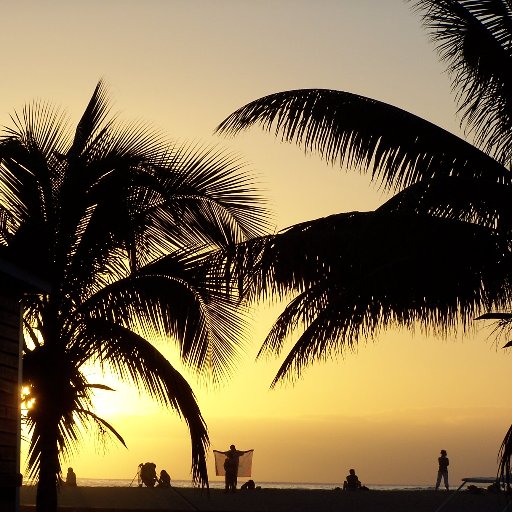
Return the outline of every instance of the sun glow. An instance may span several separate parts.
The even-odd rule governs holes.
[[[36,398],[32,396],[31,386],[23,386],[21,390],[21,407],[22,411],[26,412],[34,407],[36,402]]]

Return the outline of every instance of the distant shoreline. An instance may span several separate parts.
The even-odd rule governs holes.
[[[310,490],[331,490],[342,486],[342,482],[279,482],[273,481],[271,482],[256,480],[256,484],[264,488],[272,489],[297,490],[301,489]],[[138,480],[119,479],[79,478],[77,481],[79,487],[138,487]],[[434,490],[433,484],[379,484],[365,483],[370,489],[377,490]],[[173,480],[172,481],[174,487],[183,488],[190,488],[194,487],[190,480]],[[223,480],[214,480],[210,482],[210,489],[224,489],[224,484]],[[29,486],[34,485],[32,482],[25,482],[24,485]],[[244,479],[239,479],[239,486],[243,483]]]

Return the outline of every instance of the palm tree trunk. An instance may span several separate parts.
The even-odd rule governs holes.
[[[36,498],[36,512],[57,512],[57,494],[60,469],[57,441],[58,437],[58,421],[53,421],[49,420],[42,430],[40,438],[41,446],[40,467]]]

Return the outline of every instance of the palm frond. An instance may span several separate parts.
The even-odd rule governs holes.
[[[512,320],[512,313],[498,312],[494,312],[490,313],[486,313],[477,317],[476,316],[476,320],[486,319],[503,320]]]
[[[158,350],[142,337],[123,327],[104,320],[91,320],[87,324],[85,329],[81,336],[82,343],[86,350],[104,366],[108,366],[117,375],[123,379],[131,380],[139,389],[144,389],[163,404],[170,407],[184,419],[188,426],[191,438],[192,452],[192,469],[193,481],[203,486],[208,486],[208,479],[206,465],[206,456],[209,444],[207,429],[192,390],[187,382],[181,375],[162,355]]]
[[[105,429],[115,436],[118,441],[126,448],[128,448],[123,438],[115,428],[109,423],[104,419],[100,417],[90,410],[86,409],[77,408],[74,412],[80,416],[84,416],[88,417],[93,420],[93,422],[100,426],[103,429]],[[105,386],[100,389],[112,389]],[[98,385],[94,386],[98,388]]]
[[[73,288],[74,296],[101,286],[105,275],[124,277],[126,274],[113,274],[110,267],[122,268],[115,260],[128,257],[132,268],[137,269],[174,250],[195,248],[199,253],[209,248],[233,246],[237,242],[263,232],[268,225],[268,216],[260,198],[252,194],[253,186],[249,175],[241,171],[237,161],[217,150],[180,148],[173,157],[158,159],[158,166],[148,161],[143,166],[135,165],[129,157],[112,158],[110,163],[116,170],[103,175],[92,187],[89,196],[90,206],[76,224],[73,242],[68,254],[69,264],[67,270],[70,279],[82,284],[84,288]]]
[[[244,330],[244,318],[238,303],[224,289],[218,280],[209,281],[208,267],[203,264],[204,257],[185,253],[173,253],[141,269],[128,277],[116,280],[86,300],[76,312],[77,325],[91,318],[102,318],[136,330],[144,329],[148,332],[160,332],[171,337],[178,343],[183,361],[194,368],[202,378],[210,378],[217,383],[232,372],[241,349]]]
[[[2,207],[8,210],[17,228],[19,225],[31,222],[37,222],[41,225],[48,221],[49,213],[53,205],[54,193],[52,186],[52,171],[43,158],[35,151],[30,151],[18,141],[13,139],[0,140],[0,171],[1,183],[0,190],[2,201]]]
[[[151,177],[143,176],[144,188],[137,187],[133,211],[135,215],[146,215],[152,234],[159,236],[160,244],[166,243],[171,250],[188,245],[191,237],[195,237],[195,245],[225,246],[252,236],[256,236],[268,231],[269,215],[263,199],[256,191],[256,182],[237,156],[231,155],[217,148],[184,145],[175,147],[168,157],[159,161],[151,172]],[[184,242],[180,242],[180,236],[184,237]]]
[[[491,334],[496,340],[496,344],[500,342],[503,343],[503,339],[509,339],[512,332],[512,313],[501,311],[496,311],[494,312],[487,312],[475,318],[475,320],[492,320],[491,326],[492,326]],[[508,348],[512,345],[508,342],[501,348]]]
[[[33,173],[27,170],[18,160],[25,160],[24,150],[16,140],[10,139],[0,140],[0,192],[2,200],[2,210],[5,210],[12,220],[11,226],[6,235],[10,237],[20,223],[27,220],[27,214],[32,204],[39,204],[40,199],[39,195],[37,180]]]
[[[329,298],[324,293],[319,295],[323,306],[312,309],[310,301],[303,301],[299,308],[292,302],[281,315],[273,326],[258,354],[258,357],[269,351],[275,351],[277,345],[282,347],[284,341],[283,328],[288,322],[288,317],[295,317],[295,323],[307,324],[300,336],[286,356],[275,376],[271,384],[271,389],[286,379],[293,380],[301,375],[303,368],[315,361],[327,360],[329,356],[336,352],[343,354],[346,350],[355,350],[360,336],[358,330],[367,331],[369,335],[375,335],[380,326],[372,321],[372,328],[360,328],[365,321],[365,315],[369,315],[364,306],[361,307],[348,300],[344,304],[347,309],[352,309],[352,311],[344,311],[339,322],[335,320],[342,310],[339,301],[335,304],[329,302]]]
[[[499,464],[498,473],[502,482],[506,487],[507,491],[509,491],[511,487],[511,476],[512,444],[512,424],[506,434],[503,440],[500,448],[499,457]]]
[[[107,92],[104,82],[100,81],[96,86],[92,96],[77,126],[74,138],[72,144],[67,153],[66,157],[71,160],[75,159],[86,150],[87,146],[100,129],[106,120],[110,110]]]
[[[115,391],[115,389],[111,388],[111,387],[104,384],[96,383],[88,383],[87,382],[86,387],[94,389],[98,389],[111,391]]]
[[[1,139],[16,140],[20,142],[25,151],[35,159],[39,157],[40,163],[44,161],[53,161],[66,151],[69,142],[67,131],[69,121],[65,112],[43,101],[35,101],[24,106],[20,112],[15,111],[11,117],[14,127],[4,127],[5,134]],[[27,166],[31,173],[36,170]]]
[[[497,183],[483,178],[475,180],[457,176],[446,176],[418,182],[408,187],[396,194],[376,210],[382,212],[415,213],[421,215],[428,215],[478,224],[491,228],[496,228],[508,233],[512,228],[512,217],[509,205],[512,189],[509,184]]]
[[[422,14],[424,23],[437,47],[441,58],[447,62],[452,81],[453,89],[458,92],[457,98],[465,123],[476,131],[476,143],[503,164],[512,162],[512,7],[509,0],[415,0],[416,7]]]
[[[422,180],[453,175],[476,179],[483,178],[498,183],[510,183],[510,174],[506,168],[473,146],[447,131],[427,121],[394,106],[372,99],[346,92],[320,89],[307,89],[276,93],[256,100],[240,108],[224,120],[215,130],[220,134],[233,135],[256,124],[287,142],[295,142],[309,152],[316,152],[329,163],[358,168],[363,172],[367,172],[387,189],[398,190]]]
[[[250,275],[248,282],[243,281],[243,295],[257,299],[261,294],[283,297],[288,293],[297,294],[277,320],[259,353],[279,353],[285,340],[295,328],[304,326],[304,332],[296,343],[280,372],[283,377],[292,367],[297,375],[305,364],[357,345],[360,339],[373,337],[381,329],[392,326],[411,328],[418,323],[424,331],[445,335],[460,325],[466,326],[474,316],[490,309],[504,307],[511,298],[510,250],[507,238],[492,230],[472,224],[426,216],[379,212],[341,214],[291,227],[277,235],[249,241],[239,247],[233,263],[234,281],[238,275]]]

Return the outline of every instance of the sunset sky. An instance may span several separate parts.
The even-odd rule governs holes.
[[[85,2],[34,0],[27,2],[1,2],[5,22],[0,33],[3,66],[0,87],[0,125],[10,125],[9,114],[35,98],[65,107],[76,124],[98,80],[104,78],[121,119],[142,119],[163,130],[172,139],[218,145],[240,155],[259,176],[275,216],[276,230],[301,221],[345,211],[374,209],[387,198],[367,178],[328,166],[315,156],[305,156],[297,147],[283,144],[256,128],[233,140],[212,135],[214,128],[229,114],[247,102],[273,92],[303,88],[327,88],[350,91],[394,104],[460,135],[456,108],[447,75],[410,4],[401,0],[94,0]],[[254,361],[256,352],[279,308],[264,306],[254,312],[254,330],[236,375],[216,390],[189,378],[209,427],[212,449],[225,450],[233,443],[241,450],[254,448],[253,477],[257,482],[330,482],[339,485],[353,466],[365,484],[434,484],[439,450],[446,449],[451,460],[450,477],[454,486],[463,476],[495,475],[499,445],[512,419],[512,405],[507,393],[512,357],[496,345],[488,326],[476,322],[472,331],[448,341],[406,331],[388,331],[342,358],[309,367],[298,382],[268,390],[280,360]],[[116,383],[117,392],[98,395],[98,411],[122,433],[129,447],[111,446],[105,454],[95,439],[86,438],[80,452],[68,462],[80,478],[133,478],[139,462],[152,461],[175,479],[190,479],[190,444],[185,424],[177,417]],[[91,369],[90,382],[106,381]],[[210,478],[215,481],[213,456],[209,457]],[[158,345],[176,363],[171,347]]]

